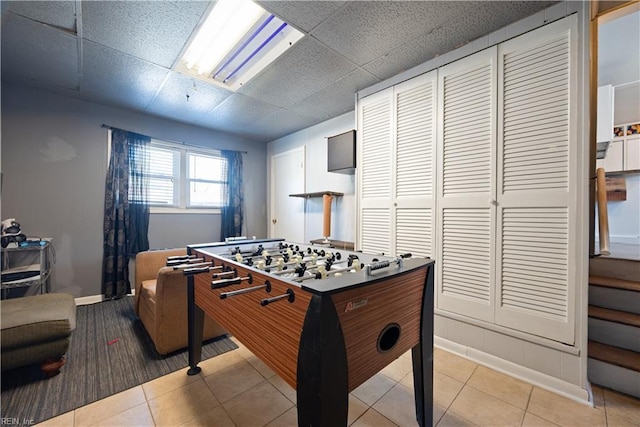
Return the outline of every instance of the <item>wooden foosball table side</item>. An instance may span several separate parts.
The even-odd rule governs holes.
[[[417,420],[421,426],[432,425],[433,316],[433,263],[422,268],[412,270],[358,287],[327,295],[313,295],[303,327],[298,358],[298,387],[297,392],[299,426],[313,425],[324,426],[346,425],[348,413],[348,394],[378,372],[407,351],[412,350]]]
[[[224,265],[235,270],[235,277],[251,277],[251,283],[244,282],[212,290],[211,274],[189,276],[189,374],[194,375],[201,369],[197,367],[201,354],[203,317],[205,313],[215,319],[267,365],[297,391],[298,422],[300,426],[338,426],[347,424],[349,393],[407,351],[412,349],[413,369],[417,419],[420,426],[432,425],[433,315],[433,261],[407,260],[407,268],[384,272],[373,272],[363,283],[328,292],[308,290],[268,273],[214,255],[198,254],[216,265]],[[286,293],[290,289],[296,294],[293,301],[281,300],[263,307],[261,300]],[[220,299],[222,293],[262,286],[269,283],[271,292],[261,289]]]

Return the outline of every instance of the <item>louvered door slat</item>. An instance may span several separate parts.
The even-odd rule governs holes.
[[[396,157],[396,197],[433,197],[433,147],[435,143],[434,139],[432,118],[434,113],[434,84],[429,81],[424,84],[398,93],[396,97],[396,111],[397,117],[396,144],[397,148]],[[396,239],[400,238],[400,227],[396,231]]]
[[[446,208],[442,210],[440,261],[441,265],[440,274],[440,290],[441,296],[439,304],[441,308],[448,309],[469,314],[467,310],[470,305],[475,316],[479,318],[490,318],[492,301],[491,280],[492,236],[491,213],[490,209],[466,208]]]
[[[361,220],[362,222],[362,252],[375,254],[379,253],[390,254],[389,242],[390,224],[390,209],[385,209],[366,208],[362,210]]]
[[[396,212],[396,254],[410,253],[415,256],[426,257],[432,257],[431,251],[433,239],[433,235],[432,213],[431,209],[398,209]]]
[[[491,157],[492,107],[492,63],[483,63],[449,75],[444,75],[442,83],[443,89],[442,101],[443,119],[443,161],[442,186],[443,196],[474,192],[491,192]]]
[[[548,227],[550,221],[555,224],[561,229],[566,229],[568,222],[568,217],[566,209],[542,210],[535,208],[510,208],[503,211],[503,240],[502,273],[501,306],[513,309],[536,312],[536,307],[532,308],[527,304],[527,300],[545,301],[548,306],[553,308],[554,315],[562,320],[566,320],[567,312],[567,271],[566,267],[559,268],[558,261],[565,261],[564,266],[568,261],[568,237],[566,233],[558,234],[557,230]],[[527,249],[533,241],[541,242],[552,241],[564,248],[563,254],[555,254],[549,257],[539,253],[533,256],[528,253]],[[513,218],[517,218],[516,224],[520,224],[521,219],[528,218],[528,227],[532,232],[526,234],[511,230],[517,230],[522,227],[511,223]],[[547,291],[547,286],[561,291],[551,294]],[[528,286],[533,283],[541,285],[535,289]],[[509,246],[517,242],[519,250]],[[552,312],[546,311],[547,317]],[[546,221],[539,221],[542,217]],[[511,254],[518,254],[517,258]],[[554,261],[549,264],[545,261]],[[527,299],[521,296],[528,295]]]
[[[391,171],[390,157],[391,153],[391,105],[388,98],[383,98],[375,103],[364,105],[361,112],[362,128],[361,135],[362,151],[362,160],[361,164],[362,174],[362,198],[389,197],[390,185],[389,178]]]
[[[569,44],[568,37],[564,34],[548,43],[519,51],[506,53],[502,56],[503,66],[503,136],[503,150],[510,155],[504,157],[502,184],[502,191],[509,192],[536,189],[535,182],[539,176],[544,177],[538,182],[545,185],[545,189],[567,189],[568,181],[568,138],[559,138],[553,141],[545,140],[554,147],[555,157],[554,161],[549,161],[548,153],[537,138],[542,135],[547,135],[546,131],[551,129],[566,130],[569,122],[569,58],[568,54]],[[519,148],[528,141],[532,143],[532,150],[526,151],[515,151],[511,149],[512,140],[510,134],[512,129],[522,130],[522,126],[526,127],[525,140],[519,139],[512,142]],[[553,92],[546,90],[550,85],[554,88]],[[539,153],[533,147],[543,150]]]

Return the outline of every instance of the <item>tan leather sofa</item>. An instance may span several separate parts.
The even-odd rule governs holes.
[[[135,264],[135,295],[134,306],[136,312],[155,345],[156,350],[162,355],[187,347],[188,343],[187,298],[187,278],[183,276],[182,272],[166,266],[167,256],[186,255],[186,248],[154,250],[137,253]],[[209,339],[228,333],[223,328],[205,314],[203,339]]]

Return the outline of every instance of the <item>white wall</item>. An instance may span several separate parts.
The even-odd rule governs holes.
[[[299,147],[305,147],[305,192],[335,191],[344,193],[344,196],[335,198],[332,207],[332,218],[331,225],[332,239],[353,242],[355,238],[355,175],[328,172],[327,167],[328,154],[327,149],[327,138],[350,130],[355,129],[355,113],[351,112],[271,142],[267,146],[267,161],[272,156]],[[305,233],[305,241],[321,238],[323,233],[322,226],[323,205],[322,198],[313,198],[306,201],[306,221],[303,217],[299,220],[306,222]],[[267,171],[270,181],[270,162],[268,161]],[[273,196],[269,195],[268,200],[272,200]]]
[[[599,25],[598,36],[598,85],[612,84],[615,88],[614,103],[614,125],[640,122],[640,13],[636,5],[627,7],[626,11],[637,10],[624,16],[622,11],[612,13],[613,18],[607,18]],[[608,202],[608,212],[610,239],[612,243],[622,243],[640,245],[640,174],[624,174],[626,180],[627,200]]]
[[[243,157],[247,231],[250,235],[266,236],[266,144],[248,141],[232,135],[83,101],[42,91],[2,84],[2,218],[15,218],[21,223],[23,232],[29,236],[52,237],[56,255],[53,276],[52,290],[68,292],[77,297],[101,295],[104,190],[107,165],[107,129],[100,127],[105,124],[151,136],[207,147],[248,151]],[[187,215],[151,215],[149,237],[151,248],[172,247],[219,240],[220,216],[199,214]]]

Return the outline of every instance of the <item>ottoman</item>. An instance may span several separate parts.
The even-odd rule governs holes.
[[[67,351],[69,346],[71,333],[76,328],[76,304],[72,295],[65,293],[51,293],[20,298],[8,299],[0,301],[1,325],[1,371],[35,363],[42,363],[41,368],[47,376],[52,376],[58,373],[60,368],[64,363],[64,355]]]

